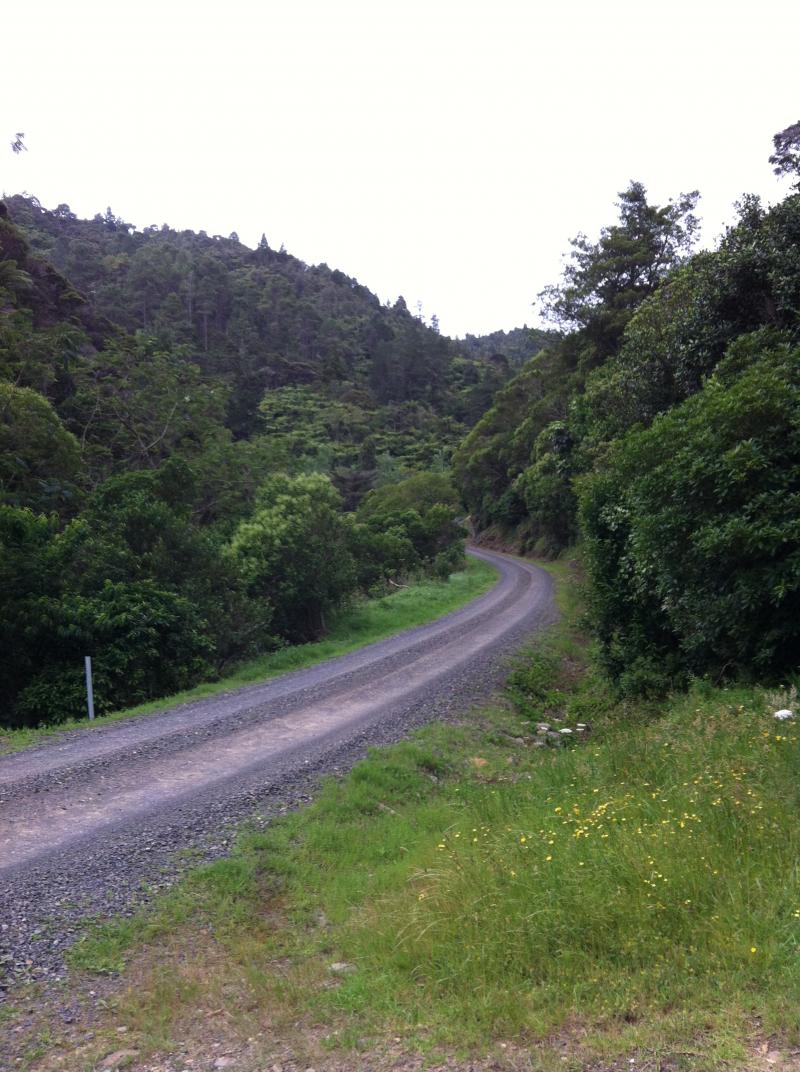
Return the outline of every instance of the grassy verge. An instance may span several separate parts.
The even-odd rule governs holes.
[[[499,576],[493,566],[469,557],[465,569],[452,574],[447,581],[425,580],[380,598],[363,601],[331,617],[329,634],[321,641],[282,649],[242,664],[231,674],[216,681],[204,683],[184,692],[103,716],[90,723],[85,719],[31,729],[8,730],[0,728],[0,754],[18,751],[54,734],[68,730],[93,728],[131,716],[150,713],[268,679],[284,673],[308,667],[384,639],[410,628],[430,622],[460,607],[488,590]]]
[[[800,1001],[800,754],[795,723],[776,723],[771,713],[790,698],[753,688],[721,690],[703,686],[659,706],[618,706],[593,671],[575,617],[568,567],[557,567],[566,619],[516,667],[504,702],[464,717],[459,725],[431,725],[401,745],[376,750],[345,779],[327,781],[315,803],[262,833],[243,836],[233,857],[199,870],[139,918],[97,928],[71,954],[76,972],[123,972],[124,988],[114,1000],[109,1025],[125,1024],[127,1041],[141,1056],[178,1045],[195,1055],[211,1044],[264,1061],[280,1040],[318,1068],[364,1050],[377,1068],[386,1038],[405,1052],[493,1052],[493,1068],[604,1068],[619,1060],[654,1069],[795,1068],[786,1052],[797,1044]],[[113,1045],[111,1025],[90,1046]]]

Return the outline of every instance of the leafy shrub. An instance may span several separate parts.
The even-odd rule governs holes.
[[[366,593],[379,588],[388,580],[406,576],[420,566],[420,559],[403,526],[391,525],[385,528],[380,527],[380,520],[367,524],[351,521],[348,544],[356,565],[358,587]]]
[[[431,568],[432,575],[438,579],[445,580],[454,572],[464,568],[466,561],[462,544],[458,542],[451,545],[437,554],[433,561]]]
[[[395,484],[388,484],[370,491],[359,507],[359,516],[364,518],[414,509],[421,513],[438,504],[445,504],[457,510],[460,504],[459,497],[449,477],[443,473],[421,472]]]
[[[16,696],[46,653],[38,648],[36,642],[39,601],[49,595],[56,583],[51,560],[50,551],[57,529],[57,522],[52,518],[34,514],[32,510],[0,505],[0,649],[3,653],[0,664],[0,719],[5,722],[10,721]]]
[[[44,598],[39,601],[36,628],[40,650],[48,652],[44,667],[21,692],[16,703],[17,717],[25,723],[58,722],[81,715],[85,710],[83,656],[92,655],[96,710],[100,714],[179,691],[210,672],[209,658],[212,648],[205,623],[187,600],[148,581],[133,583],[107,582],[100,592],[88,597],[68,594],[59,600]]]
[[[359,507],[357,518],[376,535],[383,534],[403,543],[397,545],[398,556],[401,546],[406,549],[404,564],[406,569],[422,567],[437,577],[444,578],[464,564],[463,543],[466,532],[457,520],[458,497],[448,476],[437,473],[419,473],[399,483],[378,488],[369,493]],[[380,540],[375,539],[374,549],[380,557]]]
[[[75,482],[80,475],[81,459],[78,441],[64,426],[50,403],[36,391],[0,381],[0,496],[9,503],[46,510],[73,506],[76,495]]]

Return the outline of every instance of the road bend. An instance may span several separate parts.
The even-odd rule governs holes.
[[[499,580],[486,594],[445,617],[316,666],[166,710],[60,736],[40,746],[0,759],[0,977],[58,974],[65,944],[84,915],[131,911],[146,888],[168,885],[177,873],[176,851],[194,848],[211,857],[227,852],[234,825],[258,812],[266,819],[307,799],[315,778],[347,769],[371,745],[397,740],[418,724],[455,715],[486,696],[501,678],[507,658],[525,639],[555,619],[552,581],[547,573],[522,559],[474,548],[468,553],[498,568]]]

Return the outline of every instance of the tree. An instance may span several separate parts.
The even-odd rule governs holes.
[[[175,455],[157,470],[121,473],[104,482],[89,498],[82,514],[64,529],[55,542],[52,554],[68,592],[90,598],[109,580],[121,584],[152,582],[157,588],[183,596],[199,616],[217,668],[234,658],[259,653],[271,640],[268,604],[249,600],[235,562],[223,552],[224,536],[197,522],[196,498],[204,492],[203,476]]]
[[[407,542],[417,557],[418,564],[438,575],[446,576],[463,563],[463,539],[467,533],[455,519],[460,507],[459,497],[447,475],[423,471],[395,484],[388,484],[369,492],[359,506],[357,518],[376,534],[391,533]]]
[[[629,323],[618,353],[588,377],[585,394],[573,403],[570,420],[574,431],[597,444],[619,436],[635,424],[650,424],[655,417],[699,391],[737,337],[762,329],[800,341],[800,263],[797,252],[800,235],[800,198],[794,194],[765,212],[757,197],[748,196],[738,205],[739,221],[729,229],[716,251],[701,251],[674,272],[639,307]]]
[[[170,275],[170,265],[163,249],[156,245],[148,245],[140,248],[131,260],[125,281],[126,296],[140,311],[140,326],[146,331],[149,327],[154,313],[171,284]]]
[[[258,493],[256,510],[252,517],[240,524],[230,544],[229,552],[238,563],[253,598],[268,599],[274,608],[274,627],[288,640],[304,642],[318,637],[325,632],[325,614],[356,588],[356,566],[348,545],[348,529],[340,512],[340,497],[327,477],[315,474],[293,477],[279,474],[267,479]]]
[[[17,295],[32,289],[33,281],[29,273],[20,268],[15,260],[10,258],[0,261],[0,300],[7,298],[3,291],[7,292],[7,297],[13,301]]]
[[[96,467],[100,470],[118,465],[155,468],[176,449],[188,456],[196,455],[221,431],[226,403],[226,390],[218,383],[205,379],[198,368],[189,362],[184,352],[159,349],[148,337],[140,337],[132,343],[125,341],[117,348],[109,348],[94,357],[75,373],[77,391],[64,408],[68,424],[89,448]]]
[[[58,527],[55,518],[37,514],[30,510],[0,504],[0,649],[14,656],[0,659],[0,723],[7,724],[11,721],[17,695],[35,670],[48,656],[47,646],[38,644],[42,603],[57,590],[58,579],[53,568],[50,551]]]
[[[28,388],[0,382],[0,498],[11,504],[47,511],[70,501],[75,495],[75,482],[81,470],[80,446],[75,437],[65,428],[49,402],[37,392]]]
[[[533,464],[524,470],[514,483],[513,489],[523,501],[531,520],[532,534],[536,539],[536,549],[541,553],[555,553],[573,542],[577,535],[576,504],[571,485],[574,474],[573,440],[566,422],[554,421],[540,433],[533,450]]]
[[[359,517],[368,518],[381,514],[413,509],[423,513],[437,504],[443,504],[457,510],[460,506],[459,497],[448,475],[427,472],[421,472],[395,484],[388,484],[370,491],[359,507]]]
[[[797,175],[797,186],[800,187],[800,120],[774,135],[773,142],[775,152],[768,158],[776,175]]]
[[[699,198],[697,191],[685,194],[663,206],[648,204],[645,186],[633,180],[628,188],[619,194],[619,223],[602,229],[598,242],[592,244],[583,233],[572,240],[573,251],[560,285],[547,286],[539,295],[545,317],[562,327],[581,330],[592,347],[591,364],[600,363],[617,349],[628,321],[636,308],[653,291],[664,276],[691,251],[699,224],[694,212]]]

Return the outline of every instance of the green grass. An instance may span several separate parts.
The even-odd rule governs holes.
[[[678,1070],[752,1066],[758,1043],[779,1049],[797,1043],[800,1000],[800,753],[797,724],[776,724],[771,712],[793,699],[754,688],[716,689],[704,684],[659,705],[618,705],[593,669],[575,617],[574,587],[563,587],[568,568],[556,567],[566,619],[519,662],[508,687],[509,702],[466,716],[461,726],[429,725],[408,742],[374,751],[343,780],[328,780],[313,805],[273,825],[267,832],[243,836],[233,857],[197,871],[145,915],[96,928],[72,953],[74,967],[89,971],[126,971],[132,985],[114,1009],[145,1052],[203,1032],[204,1010],[224,1008],[231,1034],[242,1038],[290,1024],[326,1025],[325,1046],[364,1048],[396,1036],[409,1049],[481,1050],[498,1038],[534,1047],[539,1068],[572,1068],[627,1056]],[[563,747],[536,747],[536,724],[573,728]],[[345,961],[355,970],[332,976],[330,963]]]
[[[94,728],[131,716],[147,714],[265,680],[284,673],[309,667],[394,635],[407,629],[430,622],[458,608],[487,591],[498,579],[497,569],[482,561],[468,557],[466,568],[453,574],[445,581],[423,580],[412,584],[407,588],[376,599],[365,600],[331,617],[328,636],[321,641],[284,648],[240,665],[233,673],[219,680],[204,683],[177,694],[96,718],[93,722],[83,719],[45,726],[10,730],[0,728],[0,755],[20,750],[40,742],[43,738],[68,730]]]

